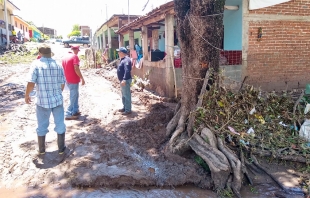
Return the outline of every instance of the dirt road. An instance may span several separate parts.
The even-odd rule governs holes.
[[[42,158],[37,157],[37,146],[35,104],[27,105],[23,101],[27,73],[30,65],[20,65],[12,67],[1,67],[2,71],[7,74],[2,76],[0,105],[1,111],[1,140],[0,147],[5,149],[1,150],[1,178],[2,187],[13,188],[25,186],[37,189],[52,185],[56,187],[68,188],[72,186],[81,187],[162,186],[176,186],[184,184],[192,184],[199,185],[205,188],[210,187],[208,175],[203,174],[203,170],[193,160],[182,158],[178,156],[168,156],[163,152],[162,143],[166,141],[165,134],[165,126],[172,116],[174,104],[162,103],[156,100],[144,99],[144,93],[133,92],[133,113],[129,116],[123,116],[117,112],[121,105],[119,89],[100,75],[95,74],[96,70],[87,70],[83,71],[86,81],[86,85],[80,87],[80,109],[83,113],[77,121],[66,121],[67,128],[66,137],[67,146],[71,149],[71,155],[65,159],[60,159],[57,153],[56,133],[52,131],[54,127],[52,118],[46,141],[47,154]],[[64,90],[65,106],[68,106],[68,89]],[[115,71],[105,73],[105,75],[115,79]]]

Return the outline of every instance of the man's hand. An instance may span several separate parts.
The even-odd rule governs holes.
[[[124,80],[121,81],[121,86],[125,86],[126,85],[126,81]]]
[[[82,79],[82,85],[85,85],[85,81],[82,77],[81,81]]]
[[[32,102],[30,97],[28,96],[30,95],[25,95],[25,100],[26,104],[30,104]]]

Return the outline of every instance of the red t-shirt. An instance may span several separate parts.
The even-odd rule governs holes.
[[[37,59],[40,59],[42,57],[39,55],[38,54]]]
[[[74,67],[74,65],[79,65],[80,61],[77,55],[76,55],[71,52],[69,52],[69,54],[64,57],[62,61],[62,66],[63,66],[66,79],[67,82],[73,84],[79,83],[80,82],[80,78],[76,73]]]

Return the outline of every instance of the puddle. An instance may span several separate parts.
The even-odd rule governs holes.
[[[192,186],[185,186],[179,187],[173,189],[169,188],[138,188],[134,187],[130,188],[112,189],[107,188],[91,189],[78,189],[72,188],[60,189],[48,187],[39,189],[30,189],[24,188],[8,189],[0,188],[0,197],[15,197],[24,198],[28,197],[35,198],[41,198],[45,197],[52,198],[60,197],[85,198],[92,198],[96,197],[109,198],[131,198],[135,197],[152,198],[166,197],[173,198],[216,198],[216,194],[209,190],[200,189],[196,187]]]

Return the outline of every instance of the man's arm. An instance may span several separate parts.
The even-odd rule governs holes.
[[[82,81],[82,85],[86,84],[85,83],[85,82],[80,70],[79,65],[74,65],[74,68],[76,73],[80,78]]]
[[[124,86],[126,85],[126,80],[130,79],[130,75],[132,66],[131,61],[127,61],[129,62],[125,62],[124,65],[124,71],[125,69],[123,80],[122,79],[121,85]]]
[[[65,84],[61,84],[61,88],[63,92],[65,85]]]
[[[34,89],[35,83],[31,82],[28,82],[27,85],[25,96],[25,102],[28,104],[32,103],[31,102],[30,96],[29,96],[31,91]]]

